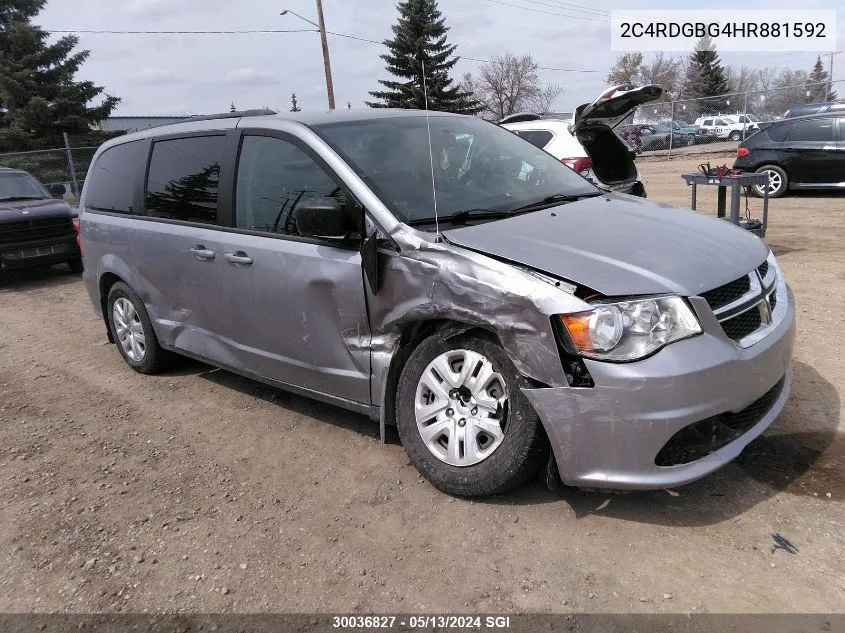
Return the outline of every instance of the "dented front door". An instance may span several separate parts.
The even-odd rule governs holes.
[[[291,139],[255,134],[242,135],[235,186],[233,232],[227,233],[223,277],[216,290],[228,296],[230,320],[223,336],[230,338],[242,357],[243,369],[278,381],[369,405],[370,337],[365,298],[361,254],[357,248],[299,237],[292,213],[298,203],[310,197],[343,196],[344,189],[306,147]]]
[[[279,381],[369,405],[369,330],[363,286],[361,258],[359,251],[300,241],[228,233],[226,252],[252,262],[226,261],[223,283],[218,286],[220,292],[225,293],[230,319],[224,337],[232,339],[242,358],[243,369]]]

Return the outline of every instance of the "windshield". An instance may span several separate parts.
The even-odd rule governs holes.
[[[35,199],[50,198],[51,196],[37,180],[29,174],[21,172],[0,172],[0,200],[29,199]]]
[[[435,189],[439,218],[447,218],[457,213],[509,212],[559,194],[575,197],[600,193],[596,187],[547,153],[513,133],[493,124],[471,117],[437,115],[430,118]],[[318,125],[313,128],[342,155],[401,221],[417,223],[434,217],[431,164],[425,115],[417,115]]]

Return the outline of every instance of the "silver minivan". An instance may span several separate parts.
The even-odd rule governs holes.
[[[81,198],[81,235],[87,292],[124,360],[139,373],[155,373],[180,354],[369,416],[382,427],[395,424],[410,461],[439,489],[455,495],[489,495],[512,489],[543,469],[548,481],[587,488],[647,489],[675,486],[696,480],[735,458],[782,411],[790,390],[795,308],[777,261],[763,241],[727,222],[629,195],[604,192],[534,145],[499,127],[476,118],[440,113],[376,110],[280,115],[235,113],[152,129],[109,141],[97,150]]]

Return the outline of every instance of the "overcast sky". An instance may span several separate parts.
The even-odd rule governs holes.
[[[123,98],[116,115],[200,114],[227,110],[232,101],[241,109],[266,106],[287,111],[291,92],[295,92],[303,109],[326,109],[320,40],[315,32],[265,34],[167,35],[80,34],[80,45],[93,53],[79,75],[105,86],[109,94]],[[557,111],[569,111],[582,102],[591,101],[604,87],[603,77],[616,58],[609,45],[609,18],[605,10],[631,8],[633,4],[607,0],[502,0],[512,7],[489,0],[439,0],[459,55],[482,59],[506,52],[531,54],[539,65],[564,70],[542,70],[542,80],[562,84],[566,91],[556,104]],[[315,0],[253,0],[51,0],[35,21],[48,30],[216,30],[313,28],[293,15],[278,15],[285,7],[316,21]],[[337,104],[361,107],[379,79],[387,78],[380,55],[384,46],[340,37],[329,40]],[[323,0],[328,30],[379,41],[392,36],[390,27],[396,20],[395,2],[385,0]],[[722,53],[724,63],[759,67],[811,69],[816,53]],[[701,3],[688,0],[646,0],[636,5],[637,9],[702,8]],[[782,0],[745,0],[741,9],[760,8],[761,20],[771,8],[795,9],[795,3]],[[803,0],[803,9],[836,9],[842,0]],[[456,68],[456,76],[477,70],[479,62],[462,59]],[[845,79],[845,53],[834,58],[834,78]],[[845,12],[839,12],[839,49],[845,48]],[[572,6],[592,7],[590,11]]]

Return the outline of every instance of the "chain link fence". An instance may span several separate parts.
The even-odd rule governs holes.
[[[618,133],[645,155],[670,157],[733,151],[742,140],[758,130],[762,124],[779,119],[791,108],[803,104],[827,101],[827,94],[845,93],[845,80],[816,85],[806,84],[761,90],[737,92],[706,98],[657,102],[645,104],[636,111],[632,121],[617,128]]]
[[[61,185],[65,187],[65,198],[72,201],[79,198],[88,168],[97,149],[97,146],[91,146],[71,147],[69,144],[62,148],[0,153],[0,167],[4,167],[24,170],[32,174],[47,186]]]

